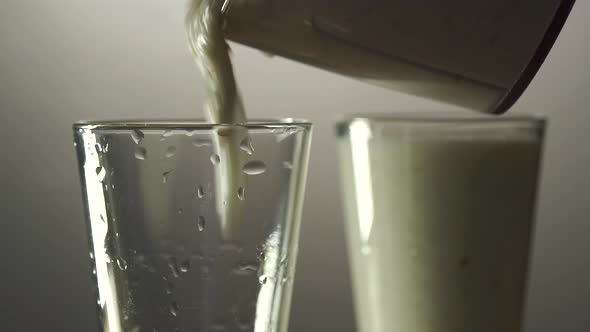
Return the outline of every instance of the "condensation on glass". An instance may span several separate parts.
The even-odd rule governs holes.
[[[285,331],[287,325],[309,148],[311,124],[287,120],[276,122],[254,123],[241,126],[211,125],[189,122],[89,122],[74,125],[74,136],[79,165],[91,251],[92,271],[96,286],[97,305],[101,331],[150,331]],[[239,170],[240,186],[222,194],[218,191],[221,178],[217,170],[228,166],[215,145],[229,132],[242,134],[245,142],[239,158],[244,168]],[[230,204],[239,212],[231,223],[223,225],[219,210]]]

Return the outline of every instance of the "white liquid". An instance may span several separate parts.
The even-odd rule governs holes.
[[[520,332],[531,226],[533,215],[540,144],[529,139],[510,141],[449,137],[431,137],[418,140],[409,137],[399,138],[385,132],[357,136],[351,129],[352,144],[348,137],[340,138],[342,175],[355,302],[359,332]]]
[[[246,122],[246,117],[239,93],[237,89],[227,45],[222,29],[222,10],[224,1],[212,0],[193,0],[186,21],[188,42],[202,76],[205,87],[205,99],[204,109],[205,115],[210,123],[223,124],[240,124]],[[240,148],[240,142],[247,136],[244,128],[237,126],[218,131],[214,138],[215,150],[219,158],[219,163],[215,165],[216,185],[216,208],[219,214],[223,237],[230,239],[237,230],[240,214],[240,200],[236,193],[239,188],[245,188],[246,177],[241,170],[242,166],[246,159]]]

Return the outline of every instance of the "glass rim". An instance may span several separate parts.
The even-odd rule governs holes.
[[[541,125],[545,124],[547,117],[541,114],[532,113],[499,115],[486,114],[474,112],[470,113],[456,112],[447,112],[443,111],[437,112],[430,112],[417,111],[413,112],[376,113],[360,114],[354,114],[342,117],[337,122],[338,126],[350,124],[357,121],[365,121],[370,123],[395,124],[460,124],[464,123],[469,124],[507,124],[511,123],[518,124]]]
[[[151,129],[156,130],[160,129],[197,130],[211,130],[215,129],[239,126],[248,129],[272,129],[296,126],[308,130],[313,126],[309,120],[292,118],[270,119],[255,119],[247,122],[235,124],[223,123],[217,124],[208,122],[203,119],[127,119],[101,120],[83,120],[74,122],[72,126],[75,130],[81,129],[92,130],[116,130],[139,129]]]
[[[494,115],[478,113],[452,112],[417,112],[403,112],[384,114],[366,114],[352,115],[341,118],[336,125],[336,136],[341,137],[347,135],[350,128],[360,123],[372,127],[398,131],[406,136],[413,135],[434,135],[442,139],[446,135],[451,135],[480,132],[489,135],[495,135],[510,132],[534,133],[535,136],[543,136],[547,121],[545,116],[537,114],[526,114]]]

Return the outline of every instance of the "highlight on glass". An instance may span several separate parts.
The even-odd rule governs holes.
[[[441,112],[430,114],[419,113],[353,117],[339,123],[337,128],[347,235],[358,327],[361,332],[418,331],[423,332],[521,331],[522,316],[539,168],[545,120],[535,116],[494,117]]]

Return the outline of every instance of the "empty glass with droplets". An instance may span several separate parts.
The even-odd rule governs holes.
[[[74,136],[79,165],[91,251],[92,271],[96,286],[99,321],[103,331],[150,331],[253,331],[258,332],[285,331],[287,327],[291,289],[294,271],[311,133],[310,123],[286,120],[238,125],[214,125],[192,122],[87,122],[74,124]]]

